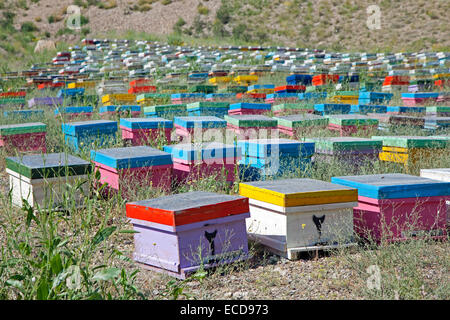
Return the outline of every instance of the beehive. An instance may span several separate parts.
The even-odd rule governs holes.
[[[4,148],[8,152],[41,152],[46,153],[46,133],[47,127],[44,123],[38,122],[34,122],[32,123],[28,123],[4,125],[0,125],[0,147]]]
[[[249,217],[248,199],[244,197],[217,194],[208,192],[199,191],[173,195],[160,198],[126,203],[126,214],[133,225],[134,230],[138,232],[134,234],[135,250],[133,256],[134,260],[140,263],[146,268],[162,272],[183,279],[201,267],[206,268],[247,259],[248,255],[248,246],[245,225],[245,218]]]
[[[357,204],[357,189],[340,186],[332,183],[310,179],[284,179],[280,180],[262,181],[247,183],[239,183],[239,194],[249,198],[250,210],[250,218],[246,221],[249,238],[258,241],[277,254],[290,259],[296,259],[299,252],[317,250],[321,250],[354,245],[353,236],[353,207]]]
[[[173,127],[173,122],[162,118],[157,117],[153,118],[120,118],[120,127],[122,134],[122,139],[130,141],[133,146],[148,145],[157,141],[165,141],[167,143],[171,143],[171,134]]]
[[[354,219],[355,231],[363,238],[378,242],[385,241],[400,241],[417,237],[446,238],[446,213],[447,209],[445,201],[450,197],[450,183],[410,175],[396,174],[383,174],[337,177],[332,177],[331,182],[358,189],[358,206],[354,208]]]
[[[89,121],[83,121],[64,123],[62,125],[62,130],[64,135],[65,143],[73,149],[74,151],[79,152],[83,149],[89,150],[93,148],[100,148],[116,142],[117,122],[105,120],[91,120]]]

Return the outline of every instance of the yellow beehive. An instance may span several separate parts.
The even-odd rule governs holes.
[[[256,83],[258,80],[259,79],[258,76],[254,75],[239,75],[232,80],[236,82],[239,84],[243,84]]]
[[[209,81],[211,84],[228,83],[232,81],[232,78],[228,76],[223,76],[225,77],[214,77],[209,79]]]
[[[73,82],[68,84],[68,88],[70,89],[79,88],[86,88],[84,89],[91,88],[95,88],[96,84],[94,81],[85,81],[81,82]]]
[[[136,95],[134,94],[110,94],[102,96],[102,102],[105,106],[106,104],[104,103],[113,103],[118,101],[127,102],[135,102],[136,100]]]

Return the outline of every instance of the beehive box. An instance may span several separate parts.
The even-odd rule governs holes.
[[[149,187],[149,186],[166,190],[170,190],[173,164],[170,154],[147,146],[135,146],[131,147],[115,148],[91,150],[91,159],[94,163],[96,168],[100,173],[100,183],[108,183],[108,188],[121,191],[126,195],[129,191],[137,186],[142,187]]]
[[[85,117],[89,118],[92,116],[93,112],[93,107],[91,106],[77,106],[73,107],[69,107],[57,108],[54,111],[55,116],[58,117],[63,117],[63,118],[71,120],[78,117]]]
[[[186,108],[189,116],[209,116],[222,117],[228,113],[230,103],[226,102],[196,102],[194,103],[187,104]]]
[[[450,168],[437,168],[435,169],[421,169],[420,171],[420,175],[421,177],[440,181],[449,182],[450,182]],[[446,202],[447,206],[447,227],[450,223],[450,200],[449,198]]]
[[[216,142],[203,142],[205,143],[187,144],[180,144],[164,146],[163,150],[171,154],[174,165],[174,176],[181,182],[185,182],[202,178],[206,178],[210,176],[216,177],[216,180],[222,178],[229,182],[235,181],[235,171],[237,164],[241,157],[241,149],[235,146]]]
[[[171,140],[171,134],[173,127],[173,122],[162,118],[157,117],[153,118],[120,118],[120,127],[122,134],[122,139],[129,141],[133,146],[146,145],[150,144],[156,141],[164,141],[170,144]]]
[[[217,117],[213,116],[190,116],[186,117],[174,117],[174,125],[176,129],[176,134],[180,136],[191,137],[197,140],[198,139],[203,140],[203,133],[207,130],[211,129],[215,129],[219,130],[221,129],[225,129],[227,125],[227,121]]]
[[[289,113],[313,113],[314,111],[314,106],[313,104],[301,103],[281,103],[283,104],[278,104],[272,105],[272,110],[275,115],[281,115],[284,113],[288,114]]]
[[[134,234],[135,250],[133,256],[134,260],[142,264],[145,268],[166,273],[175,277],[183,279],[200,268],[207,268],[248,259],[248,246],[245,222],[245,218],[249,217],[248,199],[244,197],[217,194],[208,192],[198,191],[167,196],[159,198],[128,203],[126,205],[126,214],[133,225],[134,230],[138,232]]]
[[[259,130],[264,130],[269,131],[277,129],[277,120],[263,115],[227,115],[223,117],[227,122],[227,128],[235,132],[235,133],[243,138],[258,138]]]
[[[46,152],[46,133],[47,127],[44,123],[38,122],[31,123],[27,123],[4,125],[0,125],[0,147],[4,148],[8,152],[16,151],[21,152]]]
[[[268,177],[277,178],[285,174],[292,174],[298,172],[298,170],[303,171],[311,162],[311,158],[314,153],[314,143],[308,142],[303,142],[287,139],[251,139],[249,140],[238,140],[237,145],[241,150],[242,154],[242,158],[239,162],[239,168],[241,179],[247,181],[264,180]]]
[[[258,241],[277,254],[290,259],[296,259],[299,252],[317,250],[322,250],[355,245],[353,238],[353,208],[357,203],[357,189],[340,186],[332,183],[310,179],[284,179],[282,180],[262,181],[247,183],[239,183],[239,194],[249,198],[250,210],[250,217],[246,222],[249,238]]]
[[[147,117],[153,117],[172,118],[176,116],[187,116],[187,113],[186,104],[174,104],[170,105],[156,105],[152,106],[144,107],[144,115]]]
[[[335,115],[329,115],[325,116],[329,119],[328,126],[328,130],[339,132],[340,136],[345,136],[356,133],[359,131],[374,132],[378,128],[379,122],[378,120],[367,116],[355,114],[337,114]]]
[[[271,109],[271,105],[267,103],[237,103],[233,104],[230,104],[228,112],[229,115],[242,115],[263,114],[269,112]]]
[[[291,115],[273,117],[278,123],[278,128],[281,132],[293,137],[306,133],[310,132],[314,128],[326,128],[328,124],[328,119],[318,115],[310,114],[299,114],[295,115]]]
[[[407,170],[411,165],[415,165],[419,160],[424,159],[442,154],[445,154],[447,142],[445,138],[416,136],[373,136],[372,140],[378,140],[383,142],[383,151],[379,155],[379,159],[385,161],[400,163],[406,166]]]
[[[28,107],[33,108],[31,107],[44,106],[58,106],[63,104],[65,100],[61,97],[36,97],[29,100],[28,101]]]
[[[66,144],[71,147],[74,151],[79,152],[83,149],[101,148],[102,147],[113,143],[116,141],[117,125],[117,121],[99,120],[91,120],[89,121],[83,121],[64,123],[62,125],[62,129]]]
[[[351,109],[351,105],[349,104],[315,104],[314,107],[315,112],[321,115],[340,114],[347,114],[349,113]]]
[[[117,114],[126,115],[128,114],[133,117],[138,117],[141,113],[141,106],[137,105],[122,105],[118,106],[112,105],[108,105],[110,106],[104,106],[99,108],[99,113],[101,116],[108,115],[115,115]]]
[[[446,203],[450,195],[450,183],[404,174],[383,174],[337,177],[332,177],[331,182],[358,189],[358,206],[354,208],[354,220],[355,230],[360,237],[378,242],[385,241],[400,241],[420,237],[428,237],[442,239],[446,237],[446,215],[447,210]]]
[[[45,209],[63,207],[67,204],[70,207],[73,200],[77,206],[82,205],[85,197],[88,193],[88,183],[80,184],[81,189],[68,189],[68,185],[76,186],[84,180],[87,180],[87,175],[92,171],[92,167],[90,163],[77,157],[62,153],[54,153],[50,154],[44,154],[26,155],[19,157],[10,157],[6,158],[6,171],[9,175],[10,188],[12,191],[12,202],[14,206],[22,207],[22,201],[25,200],[34,208],[38,206]]]

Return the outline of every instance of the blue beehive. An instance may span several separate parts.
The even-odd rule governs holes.
[[[71,88],[69,89],[60,89],[57,94],[58,99],[59,98],[64,97],[71,97],[75,96],[84,95],[85,89],[83,88]]]
[[[44,110],[12,110],[8,111],[4,111],[3,115],[4,115],[5,118],[20,119],[25,119],[33,117],[40,117],[38,118],[44,117]]]
[[[93,107],[91,106],[73,106],[71,107],[56,108],[54,111],[55,116],[56,115],[63,114],[71,114],[88,113],[92,113],[93,111]]]
[[[141,112],[141,106],[137,105],[126,105],[116,106],[113,105],[109,106],[104,106],[99,108],[99,112],[100,114],[110,112],[125,112],[127,111],[135,113]]]
[[[300,84],[305,85],[311,85],[313,76],[312,75],[300,74],[293,74],[295,75],[291,75],[286,78],[286,81],[288,85],[296,85]]]
[[[227,121],[217,117],[213,116],[189,116],[187,117],[175,117],[174,122],[175,126],[179,126],[183,128],[189,129],[194,128],[226,128],[227,124]]]
[[[315,144],[312,142],[303,142],[287,139],[252,139],[250,140],[241,140],[237,141],[237,146],[241,149],[242,157],[239,163],[241,179],[248,181],[265,180],[266,176],[279,177],[286,174],[294,173],[298,170],[303,171],[311,162],[311,158],[315,150]]]
[[[314,107],[315,112],[321,115],[336,114],[349,114],[351,110],[351,105],[349,104],[315,104]]]
[[[263,103],[237,103],[233,104],[230,104],[230,110],[236,110],[249,109],[266,110],[270,110],[271,108],[271,104]]]
[[[383,103],[387,103],[392,99],[393,95],[392,93],[377,92],[359,91],[359,95],[358,102],[360,104],[372,104]]]
[[[116,135],[118,128],[117,122],[105,120],[94,120],[90,121],[85,121],[65,123],[62,124],[62,129],[66,144],[70,146],[75,152],[80,152],[82,148],[96,149],[102,147],[108,146],[116,141]]]
[[[375,105],[365,105],[360,104],[356,105],[351,105],[351,107],[350,114],[357,113],[363,114],[372,113],[386,113],[387,111],[387,106]]]
[[[298,93],[298,96],[299,100],[318,100],[325,99],[327,96],[327,92],[307,92],[303,93]]]

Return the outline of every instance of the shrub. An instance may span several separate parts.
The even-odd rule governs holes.
[[[22,32],[32,32],[40,30],[35,26],[33,22],[27,21],[22,24],[21,29]]]

